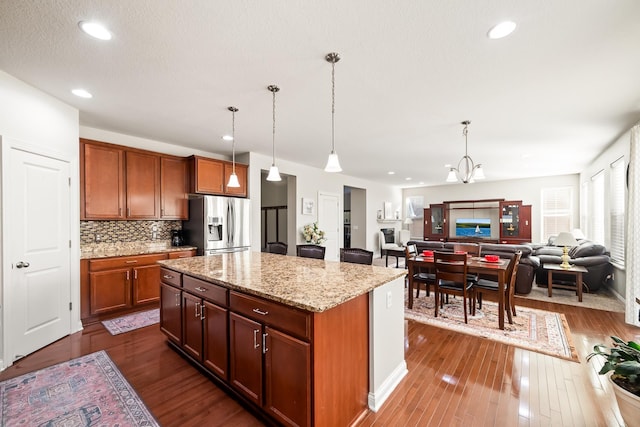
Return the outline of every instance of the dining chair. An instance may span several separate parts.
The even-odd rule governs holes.
[[[517,270],[521,258],[522,252],[517,250],[510,260],[505,279],[505,287],[504,291],[505,309],[507,313],[509,324],[513,324],[512,313],[515,317],[515,306],[513,305],[514,297],[514,292]],[[478,306],[480,310],[482,307],[482,297],[484,293],[495,295],[498,299],[499,286],[496,280],[484,278],[480,278],[474,286],[477,296]]]
[[[269,253],[286,255],[288,250],[288,244],[283,242],[268,242],[267,245],[267,252]]]
[[[435,318],[438,314],[439,308],[442,304],[442,294],[461,296],[463,300],[464,317],[465,323],[468,323],[467,302],[469,302],[469,310],[470,314],[475,315],[475,295],[473,282],[470,282],[467,277],[467,255],[448,252],[435,251],[434,256],[436,283],[434,288],[435,300]]]
[[[371,265],[373,261],[373,252],[360,248],[340,248],[340,261],[343,262],[354,263],[358,264]]]
[[[301,244],[296,246],[296,252],[297,256],[302,257],[318,259],[324,259],[326,247],[322,246],[310,244]]]
[[[414,272],[413,277],[413,281],[415,285],[416,291],[416,299],[419,295],[420,289],[420,285],[423,284],[425,288],[427,298],[430,294],[430,287],[435,286],[436,278],[434,273],[425,268],[418,268],[417,272]],[[418,255],[417,248],[416,244],[408,244],[405,248],[405,260]],[[404,265],[408,265],[406,261]]]
[[[465,252],[470,255],[477,258],[480,254],[480,245],[476,243],[459,243],[457,242],[453,244],[453,248],[454,252],[458,251],[459,252]],[[479,278],[478,274],[472,273],[468,273],[468,280],[476,284]]]

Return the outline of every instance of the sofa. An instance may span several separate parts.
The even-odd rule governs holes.
[[[516,277],[515,293],[523,295],[530,293],[532,288],[535,272],[540,268],[540,261],[533,253],[531,246],[527,245],[510,244],[474,243],[472,245],[479,245],[479,255],[484,256],[488,254],[498,255],[502,258],[512,258],[516,251],[520,250],[522,254]],[[419,253],[425,250],[453,251],[456,244],[455,242],[425,241],[413,240],[407,244],[415,244]],[[465,245],[470,245],[466,242]]]
[[[600,289],[611,278],[612,268],[609,253],[604,246],[585,239],[578,240],[578,245],[571,248],[568,252],[570,259],[569,264],[582,266],[587,269],[587,273],[582,274],[583,285],[586,287],[588,292],[594,292]],[[553,246],[553,238],[545,245],[532,245],[533,254],[539,259],[540,264],[536,271],[536,282],[541,286],[547,286],[548,280],[548,276],[547,271],[542,267],[546,263],[560,264],[562,262],[561,257],[563,253],[563,247]],[[562,273],[554,273],[554,281],[560,281],[575,282],[575,276],[571,275],[562,275]]]

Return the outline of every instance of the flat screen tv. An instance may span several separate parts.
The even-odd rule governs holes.
[[[456,237],[466,237],[489,238],[491,237],[491,219],[487,218],[460,218],[456,220],[455,233]]]

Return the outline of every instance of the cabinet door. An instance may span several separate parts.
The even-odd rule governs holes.
[[[91,302],[90,303],[91,308],[90,313],[95,314],[104,313],[129,307],[131,306],[131,269],[119,269],[96,272],[89,273]]]
[[[224,379],[228,379],[228,325],[227,314],[228,310],[208,302],[204,300],[204,330],[203,337],[204,343],[203,350],[203,362],[206,367],[219,376]]]
[[[125,215],[124,208],[125,204],[124,167],[124,151],[120,149],[87,143],[81,143],[81,219],[93,220],[112,219],[123,219]]]
[[[193,192],[205,194],[224,194],[224,189],[223,183],[224,177],[224,163],[221,161],[210,159],[195,157],[194,161],[195,163]]]
[[[266,339],[266,346],[264,350],[265,360],[265,402],[264,406],[268,413],[285,425],[307,426],[311,424],[311,412],[310,408],[311,396],[311,367],[310,344],[268,327],[265,327]]]
[[[203,330],[202,323],[202,299],[183,292],[182,297],[182,320],[183,328],[182,332],[183,344],[183,349],[197,360],[202,360],[202,334]]]
[[[263,375],[262,362],[262,329],[261,324],[231,312],[229,316],[230,326],[229,330],[230,348],[229,354],[230,360],[230,382],[236,389],[254,403],[260,406],[262,405],[262,379]]]
[[[151,154],[126,151],[126,195],[127,217],[134,219],[156,219],[160,217],[159,207],[160,203],[160,185],[159,181],[160,171],[160,167],[159,156]]]
[[[150,266],[133,267],[133,304],[135,305],[158,301],[160,296],[159,293],[160,273],[161,265],[150,265]]]
[[[520,209],[520,236],[523,240],[527,242],[531,242],[531,205],[522,205]]]
[[[161,157],[160,172],[160,192],[161,202],[160,219],[174,219],[178,220],[183,219],[188,219],[188,201],[187,197],[188,169],[188,161],[184,159]]]
[[[160,301],[160,329],[172,340],[178,344],[181,344],[182,329],[181,312],[181,293],[179,289],[161,282],[160,287],[160,292],[161,296]]]
[[[236,196],[246,197],[247,193],[247,167],[248,166],[236,163],[235,168],[236,173],[240,186],[236,188],[227,186],[228,182],[233,170],[233,165],[230,163],[224,163],[224,184],[225,188],[224,190],[225,194]]]
[[[424,240],[428,240],[431,239],[431,210],[428,208],[424,208],[423,212],[424,212],[423,220],[424,218],[423,227],[423,236]]]
[[[174,259],[192,257],[196,255],[196,250],[188,250],[184,251],[180,251],[170,252],[168,254],[168,258],[170,259]]]

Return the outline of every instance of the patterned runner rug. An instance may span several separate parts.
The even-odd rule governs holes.
[[[413,309],[407,309],[407,294],[405,290],[405,318],[419,322],[497,341],[530,350],[574,361],[579,361],[564,314],[536,309],[516,306],[517,316],[513,318],[513,325],[509,324],[505,312],[505,330],[498,329],[498,304],[493,302],[484,301],[482,310],[476,309],[476,315],[468,317],[468,324],[464,324],[464,313],[461,298],[449,298],[449,304],[445,304],[438,317],[434,317],[435,310],[433,292],[427,297],[422,289],[420,297],[414,299]]]
[[[159,323],[159,308],[146,311],[138,312],[112,319],[102,321],[102,323],[109,332],[113,335],[129,332],[136,329]]]
[[[0,387],[0,426],[15,426],[19,425],[51,427],[57,426],[158,426],[158,424],[129,384],[124,378],[105,351],[100,351],[85,356],[1,382]]]

